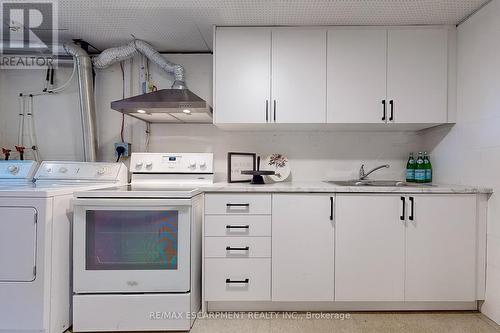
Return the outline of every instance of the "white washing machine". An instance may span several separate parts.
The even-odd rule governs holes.
[[[71,259],[72,201],[74,192],[107,187],[127,183],[127,168],[121,163],[85,162],[42,162],[34,177],[34,182],[29,180],[34,168],[33,162],[21,161],[9,161],[0,164],[0,332],[16,332],[61,333],[71,326]],[[11,180],[2,185],[1,179]]]

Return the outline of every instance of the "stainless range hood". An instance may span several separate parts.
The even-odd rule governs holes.
[[[136,118],[153,123],[212,123],[212,109],[206,101],[187,89],[164,89],[153,92],[144,94],[111,102],[111,108]]]
[[[212,110],[210,106],[207,102],[189,90],[185,83],[185,75],[183,66],[171,62],[166,59],[149,44],[143,40],[133,39],[129,44],[104,50],[98,56],[93,59],[93,64],[95,68],[100,69],[106,68],[113,64],[129,59],[138,54],[142,54],[150,61],[169,74],[174,75],[174,80],[171,89],[164,89],[115,101],[111,103],[111,108],[134,117],[148,122],[163,123],[212,123]]]

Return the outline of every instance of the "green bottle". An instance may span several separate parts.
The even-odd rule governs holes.
[[[424,152],[424,164],[426,173],[425,176],[425,182],[427,183],[431,183],[432,181],[432,164],[431,164],[429,156],[427,152]]]
[[[426,171],[424,162],[423,153],[419,151],[418,156],[416,161],[415,174],[415,182],[418,183],[425,183],[426,175]]]
[[[414,154],[412,153],[410,153],[406,168],[406,181],[409,182],[414,182],[415,180],[415,172],[416,162],[414,158]]]

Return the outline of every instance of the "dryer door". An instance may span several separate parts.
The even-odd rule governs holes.
[[[0,207],[0,282],[29,282],[35,280],[36,270],[36,210],[31,207]]]

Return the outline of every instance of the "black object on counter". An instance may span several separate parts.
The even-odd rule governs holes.
[[[260,168],[260,156],[257,156],[256,170],[247,170],[241,171],[241,174],[248,175],[252,175],[253,177],[251,183],[251,184],[256,185],[260,185],[265,184],[263,176],[266,175],[273,175],[276,173],[273,171],[269,171],[265,170],[261,171]]]

